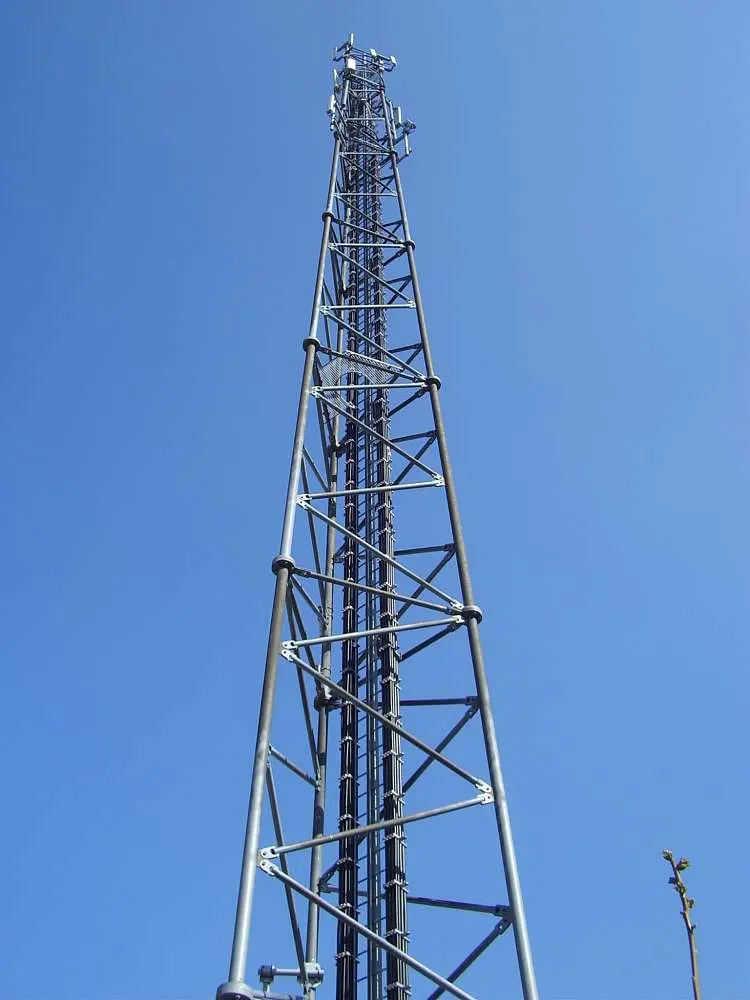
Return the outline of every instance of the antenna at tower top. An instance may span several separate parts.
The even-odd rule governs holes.
[[[395,56],[386,56],[379,53],[373,48],[368,50],[356,47],[354,43],[354,35],[352,32],[346,42],[334,49],[332,58],[334,62],[344,61],[348,58],[364,57],[370,62],[381,67],[384,71],[390,71],[397,66],[397,61]]]

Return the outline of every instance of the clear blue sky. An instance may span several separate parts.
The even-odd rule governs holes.
[[[741,0],[468,2],[293,3],[175,0],[5,0],[0,10],[2,352],[0,406],[3,678],[0,867],[1,1000],[202,1000],[226,973],[259,680],[294,408],[330,152],[326,115],[331,48],[353,30],[359,42],[400,57],[391,88],[418,126],[404,179],[445,408],[492,679],[536,963],[544,1000],[679,1000],[689,989],[683,933],[660,853],[665,846],[690,856],[706,1000],[750,999],[746,936],[748,785],[749,233],[750,213],[750,6]]]

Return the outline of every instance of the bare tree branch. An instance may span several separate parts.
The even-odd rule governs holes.
[[[669,880],[669,884],[673,886],[680,897],[682,906],[681,913],[685,926],[688,938],[690,955],[693,995],[694,1000],[701,1000],[701,991],[698,968],[697,949],[695,936],[696,924],[692,923],[691,914],[695,900],[688,896],[687,889],[682,878],[682,872],[690,868],[690,863],[687,858],[681,857],[676,862],[671,851],[665,850],[662,857],[670,864],[673,873]]]

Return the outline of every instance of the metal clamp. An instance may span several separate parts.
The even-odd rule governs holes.
[[[482,781],[477,784],[477,789],[482,797],[481,804],[492,804],[494,801],[494,795],[490,786]]]

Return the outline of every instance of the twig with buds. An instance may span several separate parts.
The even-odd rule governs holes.
[[[668,880],[680,897],[682,906],[681,913],[687,932],[690,954],[693,994],[694,1000],[701,1000],[701,992],[698,968],[697,949],[695,936],[696,924],[692,923],[691,912],[695,903],[694,899],[688,896],[687,889],[682,879],[682,873],[690,867],[690,863],[687,858],[681,857],[676,861],[671,851],[665,850],[662,857],[670,864],[673,874]]]

